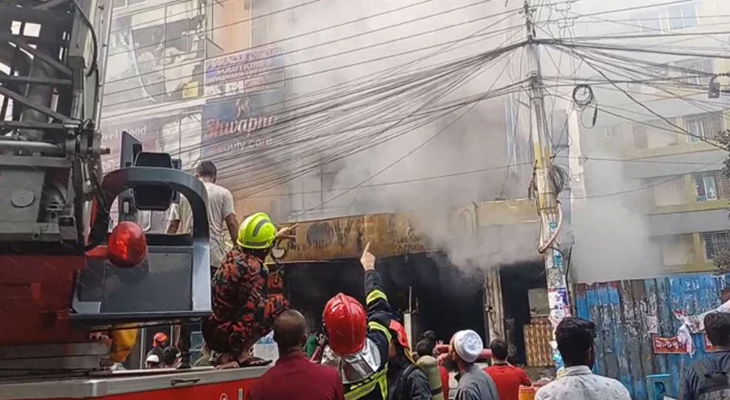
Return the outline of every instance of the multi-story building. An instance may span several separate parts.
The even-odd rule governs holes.
[[[104,143],[112,152],[105,158],[104,169],[117,168],[121,131],[127,131],[139,139],[146,150],[167,152],[182,160],[182,169],[191,170],[203,159],[212,160],[218,165],[222,183],[235,187],[234,161],[246,150],[267,145],[266,140],[256,137],[257,133],[276,122],[275,112],[263,109],[263,105],[283,99],[285,90],[274,48],[262,47],[252,48],[255,36],[254,1],[161,0],[121,0],[114,2],[113,19],[110,35],[110,45],[105,54],[108,59],[104,88],[101,129]],[[238,214],[245,215],[256,209],[269,211],[271,204],[247,204],[240,199],[236,203]],[[149,219],[148,229],[157,230],[165,229],[165,213],[142,214]],[[278,79],[276,85],[266,83]]]
[[[634,228],[623,234],[621,224],[611,227],[617,235],[631,235],[640,231],[649,238],[632,268],[618,268],[623,275],[606,280],[662,275],[669,273],[714,270],[712,260],[718,251],[729,246],[728,201],[730,197],[730,180],[722,173],[727,152],[713,144],[718,135],[729,128],[730,102],[727,98],[708,99],[708,84],[713,75],[727,71],[727,61],[692,54],[715,54],[728,51],[726,31],[730,21],[723,16],[722,1],[698,0],[663,6],[654,2],[621,2],[622,8],[614,2],[602,9],[581,7],[581,2],[574,3],[571,25],[575,35],[606,36],[634,35],[631,40],[620,42],[624,46],[640,49],[666,50],[666,54],[626,52],[611,53],[640,60],[624,64],[619,68],[594,61],[593,68],[582,67],[583,76],[600,76],[595,69],[600,69],[619,84],[593,85],[598,116],[595,127],[590,128],[592,107],[578,117],[585,123],[580,129],[581,157],[587,196],[581,200],[597,214],[612,212],[599,208],[606,204],[617,205]],[[621,8],[630,9],[623,12],[601,12]],[[582,13],[601,17],[580,17]]]

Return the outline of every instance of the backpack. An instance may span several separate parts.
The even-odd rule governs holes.
[[[730,381],[728,378],[728,371],[730,368],[722,368],[718,365],[716,360],[709,358],[701,361],[695,364],[693,368],[698,378],[698,386],[696,392],[696,400],[730,400]]]

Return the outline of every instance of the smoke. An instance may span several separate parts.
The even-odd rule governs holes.
[[[655,277],[663,273],[660,267],[663,263],[659,245],[650,239],[650,232],[645,219],[638,210],[640,205],[646,203],[651,197],[651,191],[639,190],[641,182],[626,180],[624,172],[625,164],[616,162],[607,162],[588,160],[585,165],[586,184],[593,184],[588,193],[594,193],[589,199],[575,201],[573,208],[572,225],[575,241],[571,262],[575,280],[580,283],[587,283]],[[590,157],[615,158],[615,154],[602,154],[595,149],[591,151]],[[615,193],[626,193],[622,195],[604,196]]]
[[[321,166],[319,170],[289,184],[290,220],[311,220],[376,213],[413,213],[416,232],[427,237],[435,246],[446,249],[453,263],[460,266],[485,268],[509,262],[535,259],[537,252],[537,226],[501,227],[473,233],[473,223],[466,220],[454,225],[453,216],[457,210],[479,202],[525,197],[530,165],[519,165],[509,151],[518,141],[508,129],[507,96],[479,102],[473,109],[465,108],[389,141],[353,155]],[[512,30],[479,40],[466,40],[451,47],[449,43],[469,37],[477,32],[488,33],[506,29],[510,21],[497,17],[469,24],[475,17],[495,15],[506,11],[504,4],[489,2],[455,11],[469,3],[425,2],[401,11],[383,14],[390,10],[422,2],[414,1],[407,3],[377,0],[366,2],[330,2],[308,6],[306,10],[292,11],[288,17],[276,17],[268,32],[274,36],[290,37],[357,19],[361,21],[286,42],[288,77],[312,75],[290,81],[290,90],[296,96],[341,84],[378,72],[399,68],[411,62],[410,70],[422,68],[488,51],[520,39]],[[520,54],[516,52],[502,57],[440,102],[484,93],[491,89],[502,87],[525,77],[518,75]],[[451,24],[453,28],[423,35],[414,35]],[[317,47],[312,46],[365,33],[376,32]],[[529,146],[526,132],[518,132],[523,136],[519,145]],[[319,156],[325,160],[329,153],[324,147]],[[419,53],[412,50],[434,45]],[[288,7],[288,3],[276,5],[277,9]],[[348,50],[352,53],[328,57]],[[382,29],[400,23],[404,24],[390,29]],[[323,70],[334,70],[324,74],[317,73]],[[351,64],[363,64],[356,67],[345,67]],[[308,48],[302,52],[291,52],[302,48]],[[420,21],[404,23],[422,17]],[[320,61],[308,61],[326,57]]]

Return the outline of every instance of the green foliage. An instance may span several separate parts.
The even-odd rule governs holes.
[[[717,267],[720,272],[726,273],[730,272],[730,249],[726,248],[719,251],[715,256],[713,260],[714,267]]]
[[[717,141],[720,145],[722,145],[725,150],[730,151],[730,130],[726,129],[726,130],[720,132]],[[723,174],[726,178],[730,178],[730,156],[725,158],[724,163]]]

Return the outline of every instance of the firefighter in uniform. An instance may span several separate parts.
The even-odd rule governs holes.
[[[370,243],[368,242],[360,260],[365,271],[365,288],[367,312],[358,300],[340,293],[328,301],[323,312],[323,320],[332,351],[340,358],[339,369],[345,388],[345,400],[386,400],[388,396],[387,370],[389,347],[393,338],[388,328],[392,317],[392,311],[384,291],[380,276],[375,270],[375,257],[369,251]]]

